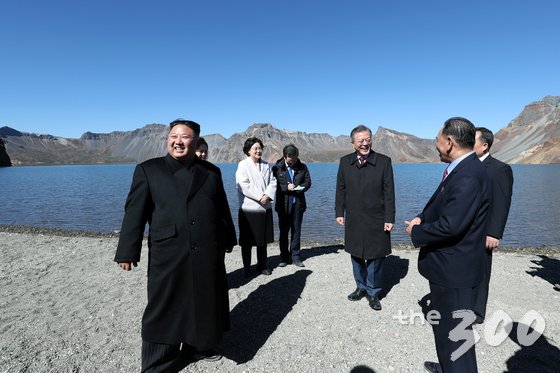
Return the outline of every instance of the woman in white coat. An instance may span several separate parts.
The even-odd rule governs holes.
[[[267,162],[261,159],[264,146],[261,140],[255,137],[251,137],[246,140],[243,147],[243,151],[247,155],[246,159],[239,162],[236,174],[236,184],[239,200],[239,243],[241,247],[245,276],[250,275],[252,245],[257,247],[257,270],[264,275],[270,275],[271,271],[267,266],[267,244],[274,241],[272,210],[271,202],[276,190],[276,180]]]

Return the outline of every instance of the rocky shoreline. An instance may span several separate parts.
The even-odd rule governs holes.
[[[29,234],[48,235],[64,237],[88,237],[92,238],[101,237],[119,237],[119,231],[107,232],[100,232],[73,230],[69,230],[57,228],[34,227],[19,225],[4,225],[0,224],[0,232],[14,233]],[[543,254],[555,256],[560,256],[560,246],[542,246],[522,247],[500,247],[500,251],[515,253],[538,254]],[[393,243],[392,246],[393,250],[414,250],[411,244],[399,243]],[[302,240],[303,244],[307,246],[317,246],[318,244],[311,241]],[[330,246],[336,246],[343,245],[343,241],[329,243]]]

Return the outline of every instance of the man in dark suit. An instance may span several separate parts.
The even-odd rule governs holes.
[[[148,300],[142,320],[142,372],[177,372],[184,366],[179,365],[185,358],[194,359],[216,360],[222,357],[213,350],[218,343],[224,331],[229,330],[229,307],[227,282],[224,261],[225,252],[230,252],[236,244],[236,236],[219,168],[195,156],[196,146],[201,127],[195,122],[179,119],[170,123],[170,130],[167,141],[167,156],[151,159],[136,166],[126,204],[115,260],[122,269],[128,271],[139,262],[145,225],[149,223],[148,248]]]
[[[498,247],[504,231],[510,209],[514,179],[512,170],[509,165],[498,160],[490,155],[490,150],[493,143],[493,133],[485,127],[477,127],[474,149],[480,160],[485,167],[492,181],[492,203],[488,217],[486,239],[485,275],[484,280],[480,286],[474,310],[477,318],[475,323],[479,324],[484,322],[489,291],[489,283],[491,274],[492,258],[493,249]]]
[[[311,186],[311,179],[307,166],[299,160],[299,150],[295,145],[289,144],[283,148],[283,158],[279,159],[273,167],[272,170],[277,182],[275,206],[279,219],[279,244],[281,256],[281,262],[278,267],[284,267],[288,264],[292,263],[299,267],[304,267],[300,254],[301,229],[303,217],[306,207],[305,193]],[[291,230],[291,240],[288,246],[288,237]]]
[[[477,366],[474,344],[465,351],[461,349],[462,344],[475,340],[471,325],[475,318],[472,310],[476,299],[477,289],[483,279],[484,250],[486,237],[486,223],[491,201],[491,183],[484,167],[473,151],[475,139],[475,126],[465,118],[455,117],[446,121],[437,136],[436,147],[442,162],[449,163],[445,171],[443,180],[420,214],[410,221],[406,221],[407,226],[406,231],[415,247],[420,247],[418,266],[420,274],[429,280],[431,308],[439,314],[440,319],[432,323],[439,364],[428,362],[424,365],[428,371],[459,372],[477,372]]]
[[[351,142],[356,152],[341,157],[337,175],[335,206],[336,221],[345,227],[345,249],[351,256],[354,278],[357,286],[354,292],[348,295],[349,300],[356,301],[366,297],[371,308],[375,310],[381,310],[380,298],[383,290],[383,266],[385,257],[391,253],[390,232],[394,224],[395,214],[395,202],[393,172],[390,158],[371,149],[372,137],[371,131],[368,127],[361,125],[351,130]]]

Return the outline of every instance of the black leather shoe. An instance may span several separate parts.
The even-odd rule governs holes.
[[[305,265],[299,260],[294,260],[293,263],[295,266],[300,267],[305,267]]]
[[[220,353],[215,350],[208,350],[204,351],[196,351],[193,355],[193,360],[198,361],[215,362],[219,360],[223,357]]]
[[[424,363],[424,368],[427,372],[434,373],[442,373],[442,371],[441,367],[439,363],[431,362],[427,362],[429,361],[425,362]]]
[[[272,273],[270,269],[263,269],[261,272],[262,275],[271,275],[271,273]]]
[[[382,309],[381,303],[380,302],[377,296],[371,296],[367,295],[366,297],[369,303],[369,306],[374,310],[378,311]]]
[[[287,265],[287,263],[286,262],[282,262],[280,263],[279,263],[278,267],[286,267]]]
[[[352,301],[356,301],[360,300],[366,296],[367,294],[366,290],[357,288],[355,291],[348,295],[348,299]]]

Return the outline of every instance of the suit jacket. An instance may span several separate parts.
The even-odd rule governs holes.
[[[345,250],[354,256],[364,259],[374,259],[386,256],[391,253],[390,233],[384,231],[384,223],[395,223],[395,201],[393,172],[390,158],[382,154],[371,151],[364,166],[360,167],[357,157],[356,152],[343,156],[340,160],[337,177],[335,204],[336,217],[345,217]]]
[[[305,193],[311,186],[311,180],[308,168],[305,164],[298,160],[298,162],[292,167],[293,171],[293,183],[291,180],[284,158],[280,158],[273,167],[272,170],[277,182],[275,205],[275,211],[280,212],[288,212],[288,203],[291,203],[292,198],[295,197],[295,208],[300,211],[306,211],[306,202]],[[288,191],[288,183],[292,183],[297,186],[302,186],[304,189],[300,191]]]
[[[236,244],[235,230],[223,185],[219,168],[195,157],[189,171],[179,162],[168,155],[146,161],[136,166],[126,205],[119,241],[115,257],[116,262],[140,261],[143,235],[146,223],[150,225],[148,241],[148,301],[142,320],[142,338],[147,341],[171,344],[184,342],[202,349],[216,346],[223,332],[229,328],[229,307],[224,259],[225,249]]]
[[[461,161],[440,185],[428,202],[419,216],[423,223],[413,227],[411,236],[414,247],[421,247],[418,263],[419,272],[427,279],[441,286],[453,288],[461,288],[474,287],[482,281],[483,277],[486,229],[486,223],[491,201],[491,183],[484,167],[474,152]]]
[[[481,162],[486,168],[492,182],[492,203],[489,214],[487,229],[487,235],[498,239],[502,238],[509,212],[511,203],[513,183],[514,182],[512,169],[509,165],[494,158],[490,154]]]

